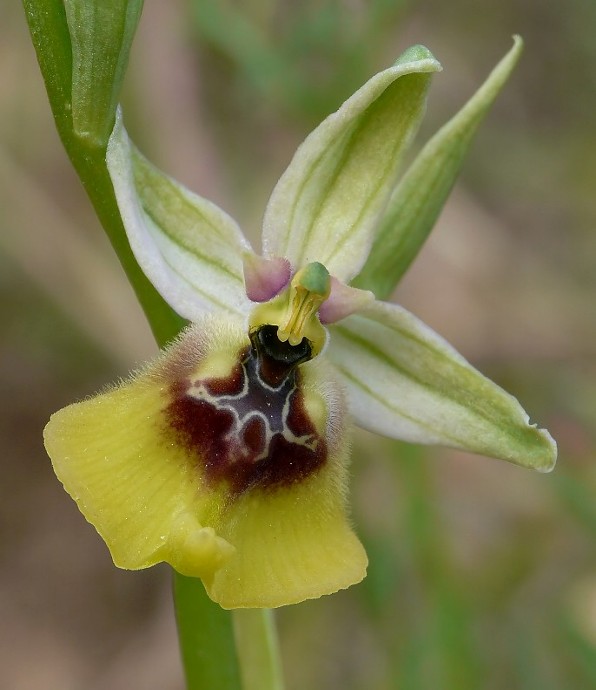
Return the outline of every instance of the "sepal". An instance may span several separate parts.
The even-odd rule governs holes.
[[[375,75],[311,133],[298,149],[289,166],[275,187],[266,210],[263,229],[263,247],[266,256],[283,256],[289,259],[294,269],[313,261],[324,263],[332,275],[346,283],[358,273],[368,253],[376,223],[394,186],[400,162],[418,126],[424,111],[426,95],[432,73],[440,71],[440,65],[426,48],[417,46],[405,52],[393,66]]]
[[[518,465],[542,471],[552,470],[556,459],[556,444],[547,432],[529,423],[528,416],[517,400],[475,369],[451,346],[427,326],[401,307],[376,301],[372,306],[334,326],[327,353],[341,375],[348,390],[352,414],[359,425],[386,436],[416,443],[439,444],[458,448],[506,460]]]
[[[242,259],[243,254],[252,251],[236,222],[214,204],[193,193],[155,168],[134,148],[123,126],[120,110],[108,146],[106,159],[107,165],[130,246],[141,268],[164,298],[177,313],[189,320],[197,320],[204,312],[219,311],[230,314],[247,313],[249,301],[245,294]]]

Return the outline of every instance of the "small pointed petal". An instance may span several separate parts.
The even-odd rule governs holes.
[[[249,303],[245,293],[242,264],[242,254],[252,251],[235,221],[212,203],[194,194],[153,167],[132,145],[123,126],[120,112],[108,146],[106,160],[122,218],[131,247],[140,266],[159,292],[175,311],[186,319],[195,320],[204,312],[216,310],[240,314],[247,312]]]
[[[341,374],[348,389],[352,412],[358,424],[380,434],[417,443],[441,444],[503,459],[516,464],[541,471],[551,471],[556,459],[556,445],[546,430],[538,429],[528,421],[528,416],[515,399],[476,370],[443,339],[408,312],[396,305],[376,302],[373,306],[333,327],[327,354]]]
[[[291,276],[291,267],[288,260],[280,257],[275,257],[270,259],[262,257],[251,252],[247,252],[244,257],[243,268],[246,294],[252,302],[265,302],[270,300],[278,294],[289,283]]]
[[[331,294],[319,309],[319,317],[322,324],[329,324],[341,320],[354,313],[361,310],[374,301],[375,297],[372,292],[353,288],[340,281],[332,275],[331,280]]]
[[[299,376],[278,388],[265,387],[253,367],[244,321],[209,314],[185,330],[180,338],[147,368],[111,390],[55,413],[46,427],[43,437],[57,475],[88,521],[94,525],[107,544],[117,566],[137,570],[164,560],[184,575],[201,577],[211,598],[226,608],[281,606],[330,593],[360,581],[365,576],[367,561],[363,548],[351,529],[346,512],[347,459],[350,451],[342,393],[316,361],[301,367]]]
[[[381,222],[368,259],[361,272],[353,282],[356,287],[373,290],[378,299],[387,299],[416,256],[433,227],[456,180],[476,131],[511,74],[522,52],[523,42],[519,36],[514,36],[514,45],[493,70],[483,85],[457,114],[431,138],[408,169],[394,192]]]
[[[369,250],[376,221],[384,208],[395,183],[398,168],[407,147],[417,129],[424,110],[426,93],[432,73],[440,70],[440,65],[425,47],[415,46],[403,54],[393,66],[375,75],[312,133],[299,148],[273,192],[264,217],[263,244],[265,256],[286,256],[295,269],[314,261],[324,264],[330,273],[347,283],[360,270]]]

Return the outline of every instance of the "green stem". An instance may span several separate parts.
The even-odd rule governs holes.
[[[107,142],[103,145],[78,137],[73,130],[71,96],[72,68],[72,51],[63,0],[24,0],[24,6],[33,42],[48,94],[57,129],[64,146],[85,188],[143,309],[146,314],[158,342],[161,346],[177,334],[185,323],[166,303],[140,269],[130,248],[122,222],[105,161]]]
[[[241,687],[238,663],[234,650],[234,637],[231,616],[208,598],[201,581],[195,578],[186,577],[174,571],[174,593],[176,616],[181,653],[185,670],[187,690],[233,690]]]
[[[233,612],[234,633],[240,664],[243,690],[283,690],[283,676],[278,641],[273,611],[266,609],[238,609]]]
[[[72,53],[63,0],[24,0],[24,8],[59,135],[146,315],[159,346],[163,346],[183,328],[186,322],[170,308],[140,269],[130,248],[105,162],[106,144],[78,137],[73,129],[71,109]],[[238,690],[241,686],[231,615],[208,599],[200,580],[174,574],[174,593],[180,643],[188,690]],[[269,612],[255,611],[245,617],[241,614],[242,623],[236,630],[239,637],[243,667],[242,672],[246,690],[282,688],[274,629]]]

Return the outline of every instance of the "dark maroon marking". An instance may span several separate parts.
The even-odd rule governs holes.
[[[200,382],[205,386],[208,391],[214,395],[236,395],[241,393],[244,381],[244,374],[242,366],[239,362],[227,377],[215,378]]]
[[[245,444],[250,452],[258,456],[265,451],[266,437],[266,430],[264,420],[257,416],[253,416],[244,424],[242,436]]]
[[[292,433],[298,436],[303,436],[310,433],[310,421],[304,405],[304,397],[294,392],[292,394],[290,407],[286,422]]]
[[[171,388],[173,401],[167,409],[169,425],[193,455],[209,480],[228,483],[234,492],[241,493],[253,487],[270,488],[289,485],[303,480],[323,465],[327,457],[327,447],[324,439],[319,436],[305,408],[298,365],[311,357],[310,344],[306,341],[295,347],[277,340],[276,326],[264,326],[251,335],[251,345],[240,352],[238,364],[228,377],[207,379],[195,382],[177,381]]]

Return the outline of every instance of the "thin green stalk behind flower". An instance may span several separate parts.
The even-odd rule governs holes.
[[[158,342],[162,346],[176,336],[185,323],[165,302],[141,270],[130,248],[115,199],[113,187],[106,168],[105,157],[107,141],[99,142],[97,137],[80,137],[74,129],[72,112],[85,108],[83,102],[73,105],[72,46],[65,8],[62,0],[23,0],[24,8],[58,132],[65,148],[92,202],[99,219],[105,230],[147,317]],[[112,72],[121,79],[133,36],[131,30],[124,34],[115,30],[112,45],[102,45],[108,55],[119,55],[119,70]],[[102,86],[102,91],[96,94],[102,122],[108,119],[113,123],[116,111],[108,112],[107,105],[113,101],[117,84],[105,85],[99,75],[97,80],[87,80]],[[114,17],[115,26],[122,26],[126,23],[123,18]],[[80,98],[81,89],[75,91],[75,97]],[[96,67],[102,67],[101,61],[95,60]],[[93,43],[93,38],[88,36],[88,43]],[[125,37],[129,45],[122,44]],[[95,54],[102,55],[98,47]],[[104,37],[112,35],[106,31]],[[94,3],[86,2],[91,8]]]
[[[231,616],[215,605],[206,597],[202,583],[195,578],[186,577],[174,571],[174,594],[176,618],[181,654],[186,676],[187,690],[237,690],[251,690],[241,685],[240,667],[237,660]],[[258,647],[262,643],[257,635],[252,642]],[[262,690],[277,690],[277,688],[264,685]]]

